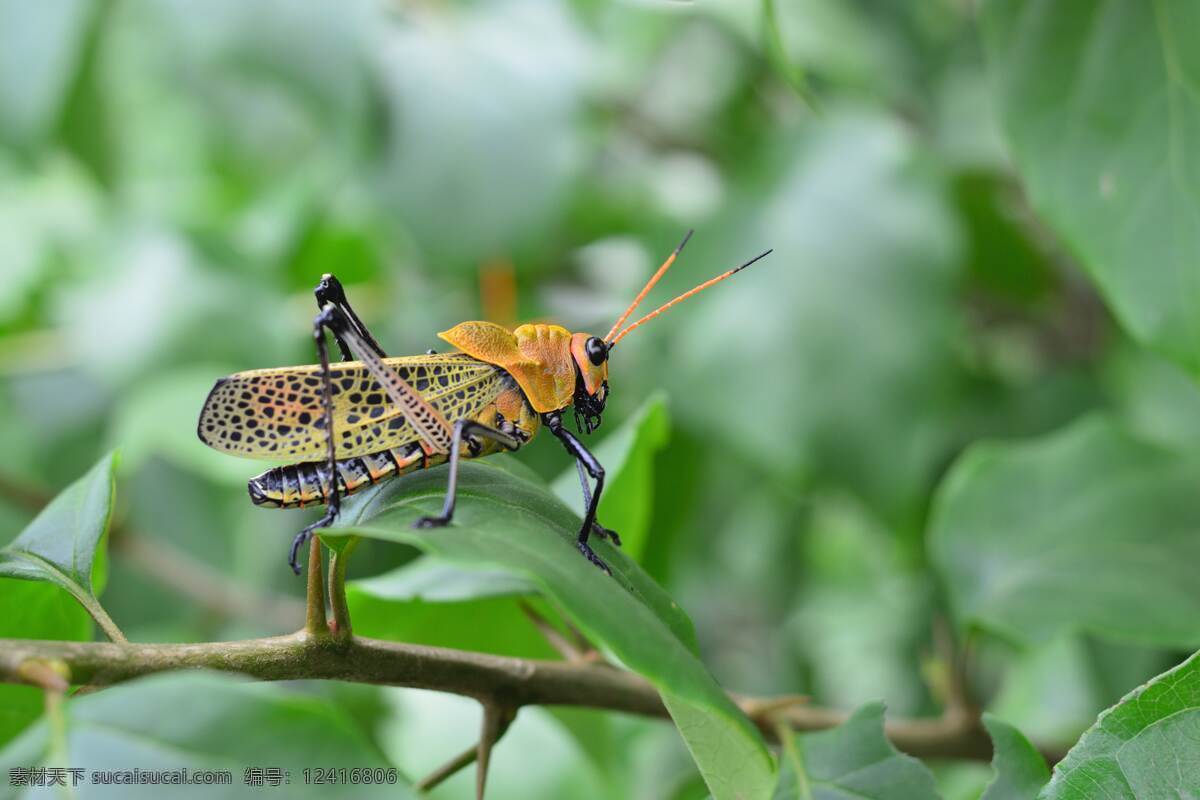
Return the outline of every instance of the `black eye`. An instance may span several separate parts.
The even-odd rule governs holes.
[[[585,344],[585,350],[591,363],[596,366],[600,366],[607,358],[608,352],[608,348],[604,341],[596,337],[590,337]]]

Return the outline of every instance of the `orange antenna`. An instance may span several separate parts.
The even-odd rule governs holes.
[[[629,306],[614,324],[604,340],[609,341],[654,286],[674,262],[695,231],[691,228],[680,243],[668,257],[646,284]]]
[[[621,331],[613,338],[608,343],[610,349],[629,333],[682,301],[728,278],[770,254],[773,250],[769,249],[737,267],[729,270],[697,286],[656,309],[652,312],[644,316]]]

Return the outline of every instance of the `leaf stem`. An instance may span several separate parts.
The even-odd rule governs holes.
[[[329,591],[333,622],[332,628],[335,638],[346,641],[353,635],[350,615],[345,590],[346,565],[349,557],[359,541],[358,537],[350,537],[341,550],[331,550],[329,573]]]
[[[95,598],[83,592],[71,591],[72,596],[82,605],[111,642],[118,643],[126,643],[129,641],[113,620]]]
[[[323,547],[319,537],[313,536],[310,541],[310,548],[308,562],[305,633],[315,638],[324,638],[330,635],[326,614],[326,605],[322,565]]]
[[[812,793],[804,761],[794,738],[792,729],[782,720],[778,720],[775,724],[777,735],[781,743],[782,755],[791,763],[797,782],[797,797],[801,800],[812,800]]]

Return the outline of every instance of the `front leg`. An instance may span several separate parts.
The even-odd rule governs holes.
[[[504,432],[489,427],[471,419],[460,419],[454,424],[449,455],[449,472],[447,490],[441,515],[423,517],[416,521],[412,527],[421,528],[443,527],[451,522],[456,504],[457,484],[461,446],[465,437],[468,441],[470,447],[474,436],[492,439],[511,451],[519,449],[522,444],[520,440]],[[477,443],[473,443],[472,454],[478,452]]]
[[[603,467],[578,439],[563,426],[561,416],[557,411],[543,415],[543,420],[547,427],[563,444],[566,449],[595,481],[595,489],[587,499],[587,504],[584,520],[577,538],[577,547],[588,560],[607,573],[611,575],[611,571],[607,564],[595,553],[588,543],[588,539],[596,524],[595,517],[598,504],[603,489],[605,474]]]
[[[587,508],[591,503],[591,490],[588,481],[588,476],[582,461],[576,458],[576,465],[584,500],[584,507]],[[593,520],[592,533],[603,539],[610,540],[615,546],[619,547],[623,544],[617,532],[602,526],[599,522]]]

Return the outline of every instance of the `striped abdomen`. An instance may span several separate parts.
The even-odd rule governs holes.
[[[254,504],[285,508],[325,504],[332,493],[333,486],[327,461],[322,460],[273,468],[251,479],[248,484],[249,494]],[[343,496],[352,494],[361,488],[385,479],[445,462],[446,458],[443,454],[426,454],[419,443],[414,442],[399,447],[363,456],[336,461],[338,485]]]

